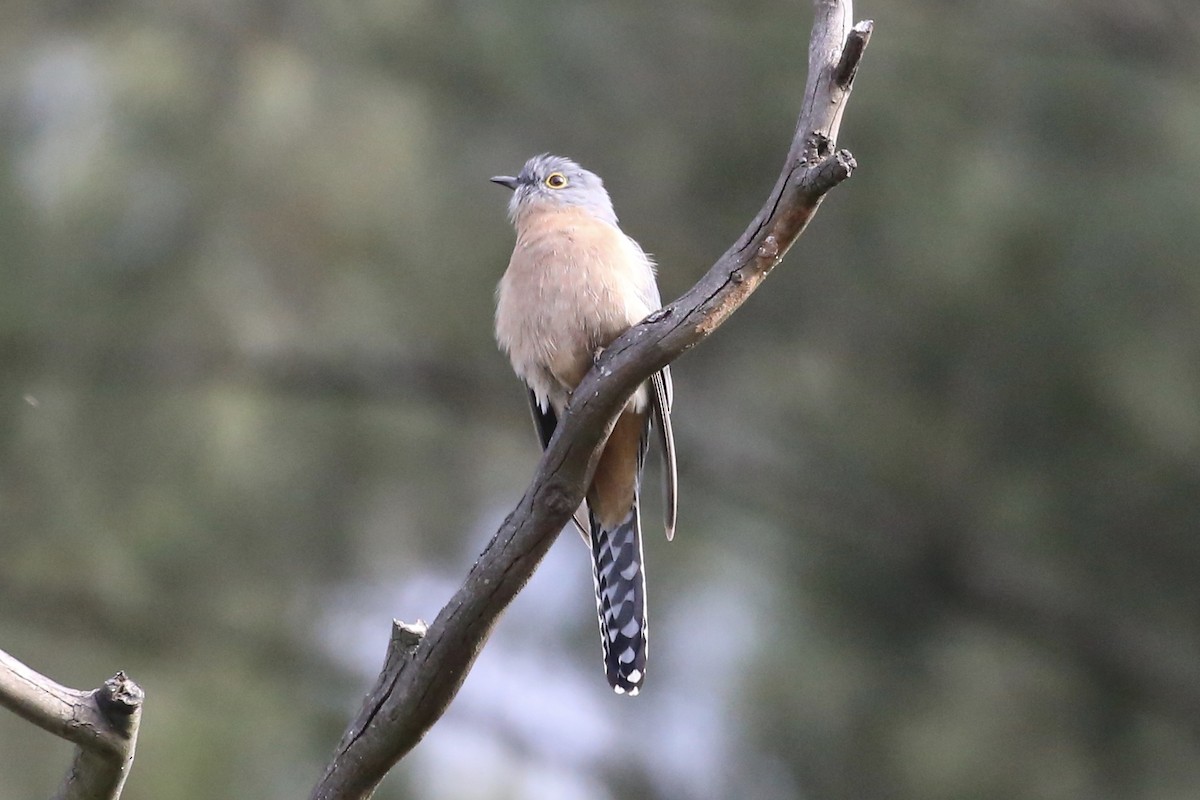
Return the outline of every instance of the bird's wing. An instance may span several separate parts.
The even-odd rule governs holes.
[[[536,395],[531,389],[528,394],[530,409],[536,433],[543,451],[547,447],[557,426],[557,417],[552,407],[548,406],[543,409],[539,403]],[[571,518],[586,543],[590,544],[591,538],[588,529],[580,515],[581,508]]]
[[[557,426],[557,417],[552,407],[548,403],[546,408],[542,408],[534,391],[531,388],[528,392],[528,397],[531,413],[539,443],[543,451],[547,446]]]
[[[657,433],[657,439],[662,455],[664,494],[664,527],[667,541],[673,540],[677,518],[677,494],[678,486],[676,456],[673,432],[670,417],[670,412],[673,400],[673,389],[669,367],[665,368],[652,376],[650,382],[650,393],[653,412],[653,426]]]

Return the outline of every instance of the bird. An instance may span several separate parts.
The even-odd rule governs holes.
[[[516,176],[495,176],[490,181],[513,190],[507,212],[517,234],[513,253],[496,291],[495,337],[527,389],[536,432],[543,449],[547,446],[575,390],[596,359],[614,339],[661,307],[655,264],[636,241],[622,231],[602,178],[567,158],[544,153],[530,158]],[[648,637],[644,562],[639,507],[642,473],[652,431],[663,460],[664,528],[667,540],[673,539],[677,514],[677,467],[671,419],[673,388],[669,367],[664,367],[638,388],[622,410],[605,443],[586,494],[586,522],[572,518],[590,547],[604,665],[608,682],[617,694],[637,696],[645,679]]]

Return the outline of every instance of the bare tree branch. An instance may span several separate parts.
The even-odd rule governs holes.
[[[116,800],[120,795],[133,760],[144,695],[140,687],[120,671],[96,690],[82,691],[65,687],[38,673],[5,652],[0,651],[0,703],[28,721],[77,745],[74,759],[56,795],[57,800]]]
[[[422,637],[418,629],[396,625],[383,670],[355,720],[350,725],[311,797],[320,800],[368,798],[387,771],[423,737],[450,704],[500,614],[523,586],[581,500],[601,447],[621,406],[650,375],[711,334],[744,301],[779,262],[813,216],[826,193],[849,176],[856,165],[850,153],[833,149],[856,69],[871,30],[870,22],[851,28],[852,4],[847,0],[814,0],[815,16],[810,42],[808,79],[798,125],[782,171],[764,206],[744,233],[691,290],[615,340],[574,393],[569,409],[542,457],[529,489],[469,572],[465,582]]]

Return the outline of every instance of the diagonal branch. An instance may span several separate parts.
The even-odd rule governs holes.
[[[691,290],[614,341],[575,392],[568,411],[546,449],[529,488],[470,571],[463,585],[424,633],[396,624],[383,670],[355,720],[350,725],[311,797],[317,800],[367,798],[389,769],[422,738],[450,704],[500,614],[524,585],[581,500],[600,449],[620,408],[641,382],[717,329],[749,296],[782,258],[813,216],[825,194],[849,176],[856,165],[850,153],[833,149],[856,70],[871,31],[870,21],[851,28],[852,4],[847,0],[814,0],[815,16],[810,42],[808,79],[798,125],[782,171],[764,206],[744,233]]]
[[[120,671],[96,690],[82,691],[62,686],[33,670],[7,653],[0,651],[0,703],[28,721],[77,745],[75,758],[56,795],[57,800],[116,800],[120,795],[133,759],[144,695],[140,687]]]

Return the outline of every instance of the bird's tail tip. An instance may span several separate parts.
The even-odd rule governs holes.
[[[644,681],[648,646],[645,601],[645,583],[639,521],[636,506],[621,523],[608,531],[593,516],[591,524],[594,575],[605,671],[609,684],[618,695],[637,696]]]

